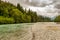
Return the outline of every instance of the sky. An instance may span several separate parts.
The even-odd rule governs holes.
[[[29,9],[29,7],[32,11],[36,11],[38,15],[46,16],[52,18],[53,18],[58,15],[60,15],[60,0],[2,0],[4,1],[8,1],[6,2],[10,1],[9,2],[14,4],[15,5],[18,3],[20,3],[24,8]]]

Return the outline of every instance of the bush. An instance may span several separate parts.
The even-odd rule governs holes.
[[[9,18],[1,16],[0,17],[0,24],[10,24],[15,22],[13,18]]]
[[[54,22],[60,22],[60,15],[58,16],[54,19]]]

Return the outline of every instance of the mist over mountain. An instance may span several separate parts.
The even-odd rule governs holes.
[[[29,9],[29,8],[34,11],[36,11],[38,15],[43,15],[44,16],[51,17],[51,18],[56,16],[59,15],[60,15],[60,0],[4,0],[2,1],[6,1],[14,4],[15,5],[18,3],[20,3],[24,8]]]

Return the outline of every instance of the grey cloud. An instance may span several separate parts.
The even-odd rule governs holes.
[[[54,4],[55,8],[60,9],[60,0],[31,0],[31,2],[28,1],[30,0],[25,0],[26,4],[39,7],[43,7],[47,6],[52,5]]]
[[[53,0],[54,7],[58,9],[60,9],[60,0]]]
[[[43,1],[45,0],[31,0],[31,2],[28,1],[30,0],[26,0],[25,2],[30,5],[40,7],[45,7],[47,5],[51,4],[52,2],[51,0],[47,1],[49,0],[45,1],[47,0]]]
[[[60,4],[55,4],[55,8],[60,9]]]

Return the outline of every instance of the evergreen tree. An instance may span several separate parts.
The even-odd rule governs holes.
[[[1,4],[1,0],[0,0],[0,4]]]
[[[24,10],[22,6],[21,6],[18,2],[17,7],[22,13],[24,13]]]

